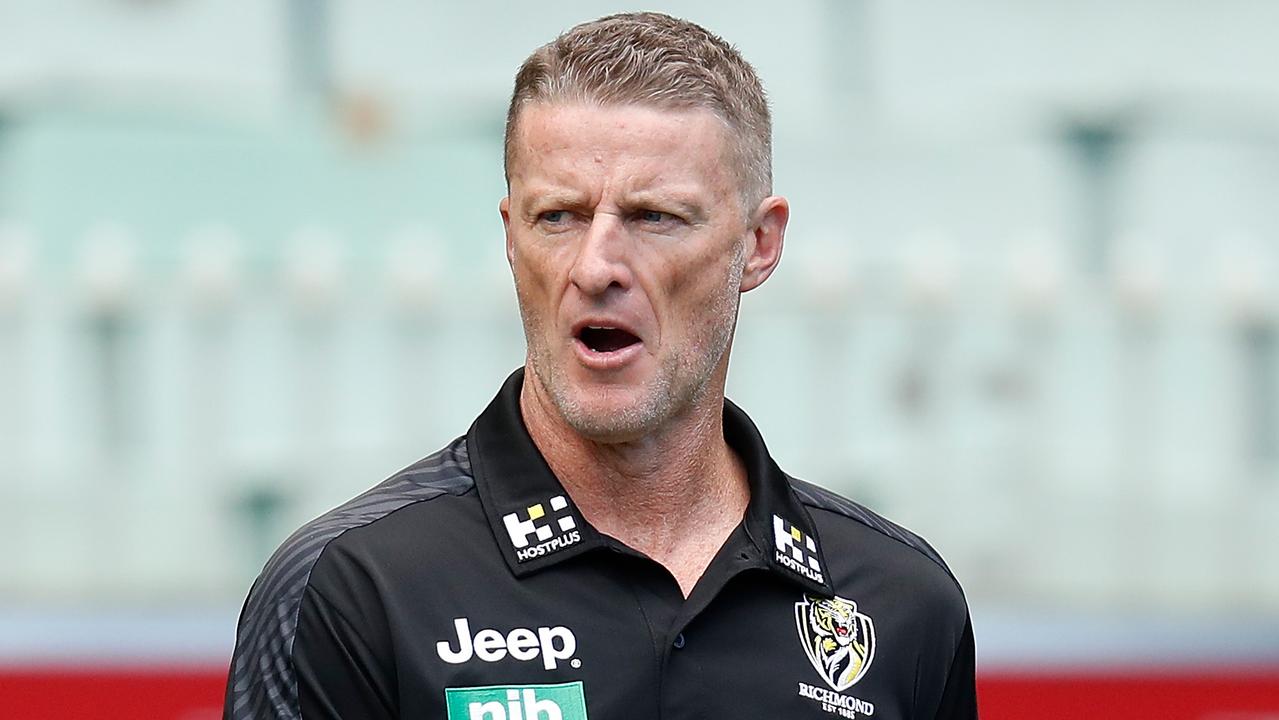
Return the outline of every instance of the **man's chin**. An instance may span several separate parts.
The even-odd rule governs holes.
[[[652,433],[656,428],[657,422],[656,413],[642,404],[615,404],[575,403],[571,402],[560,408],[565,421],[578,435],[595,442],[613,444],[635,441]]]
[[[541,379],[546,395],[566,425],[579,435],[594,442],[613,444],[635,441],[649,435],[659,429],[669,411],[669,399],[661,384],[639,378],[627,381],[617,378],[604,380],[592,373],[581,374],[571,367]]]

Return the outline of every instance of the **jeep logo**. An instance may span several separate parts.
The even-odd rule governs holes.
[[[580,667],[580,660],[573,658],[576,648],[576,639],[572,631],[563,626],[549,627],[540,627],[535,631],[524,628],[515,628],[505,635],[493,629],[482,629],[472,635],[468,618],[455,618],[454,624],[457,637],[455,650],[447,641],[438,641],[435,647],[440,658],[449,664],[461,664],[475,657],[484,662],[497,662],[508,656],[519,661],[529,661],[541,656],[544,669],[554,670],[560,661],[569,660],[572,667]]]

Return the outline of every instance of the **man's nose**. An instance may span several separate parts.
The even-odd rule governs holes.
[[[585,295],[603,295],[610,287],[617,286],[623,290],[630,288],[632,277],[627,260],[630,242],[623,220],[614,214],[596,212],[587,231],[581,236],[570,279]]]

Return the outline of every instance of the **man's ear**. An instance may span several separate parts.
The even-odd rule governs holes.
[[[509,195],[501,199],[499,206],[499,211],[503,222],[505,238],[505,249],[509,264],[513,266],[514,262],[514,252],[510,222],[510,200]]]
[[[746,292],[759,286],[770,276],[780,261],[783,248],[785,231],[789,216],[789,203],[784,197],[772,196],[763,199],[752,216],[752,226],[747,238],[746,257],[740,287],[740,292]]]

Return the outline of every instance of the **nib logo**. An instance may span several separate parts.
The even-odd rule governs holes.
[[[450,688],[445,690],[448,720],[587,720],[583,684],[579,681],[556,685],[533,685]]]

